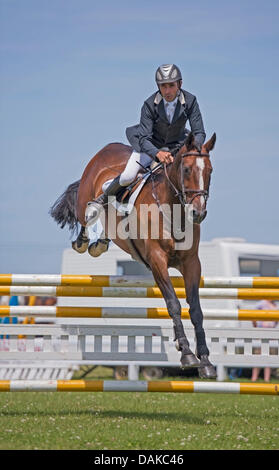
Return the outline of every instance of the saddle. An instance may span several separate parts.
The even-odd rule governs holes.
[[[142,171],[140,171],[135,181],[132,182],[129,186],[125,187],[121,190],[120,190],[116,196],[116,201],[121,204],[134,204],[136,199],[140,192],[142,188],[148,180],[150,176],[162,169],[162,164],[158,163],[157,161],[153,161],[148,167],[143,167]]]

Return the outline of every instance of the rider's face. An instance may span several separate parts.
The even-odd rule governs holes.
[[[176,98],[179,88],[178,82],[173,82],[171,83],[164,83],[159,85],[159,88],[162,95],[165,100],[169,102],[173,101]]]

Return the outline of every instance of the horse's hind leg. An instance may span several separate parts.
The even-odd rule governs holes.
[[[203,313],[200,304],[199,293],[199,289],[201,273],[200,261],[196,254],[191,260],[187,260],[187,265],[183,266],[181,270],[183,275],[186,289],[187,301],[190,307],[189,312],[191,321],[195,329],[197,356],[200,360],[199,374],[201,378],[214,379],[216,378],[216,372],[214,367],[208,359],[209,353],[206,343],[205,332],[203,326]]]
[[[78,236],[76,240],[72,242],[72,248],[79,253],[85,253],[88,248],[89,242],[90,240],[88,236],[88,228],[83,226],[82,226]]]
[[[188,340],[187,340],[181,318],[181,306],[174,289],[169,276],[166,260],[164,261],[165,252],[160,252],[154,251],[148,261],[150,266],[155,280],[159,287],[165,300],[168,312],[173,321],[175,340],[178,344],[178,350],[181,351],[181,359],[180,359],[182,368],[197,367],[201,364],[195,355],[190,349]]]

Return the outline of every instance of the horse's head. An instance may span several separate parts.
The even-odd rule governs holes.
[[[190,133],[181,149],[179,151],[173,163],[170,177],[179,191],[179,196],[182,204],[193,204],[193,222],[199,224],[203,221],[207,214],[206,205],[209,193],[210,177],[212,170],[209,153],[214,147],[216,139],[216,133],[202,146],[201,152],[198,151],[195,142],[194,135]]]

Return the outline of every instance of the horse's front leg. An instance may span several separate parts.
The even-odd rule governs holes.
[[[214,367],[208,359],[209,351],[206,342],[205,332],[203,326],[203,313],[200,305],[199,290],[201,275],[201,267],[198,255],[194,255],[191,259],[187,259],[187,263],[180,268],[184,278],[186,293],[186,298],[190,308],[189,310],[190,318],[195,330],[196,342],[196,352],[197,356],[200,360],[199,374],[201,378],[215,379],[217,375]]]
[[[181,351],[181,359],[180,359],[182,368],[199,367],[200,363],[196,356],[190,349],[188,340],[187,340],[181,318],[181,306],[170,279],[168,272],[167,263],[165,257],[165,253],[156,251],[153,251],[148,260],[150,266],[155,280],[163,295],[169,314],[173,321],[175,338],[174,339],[178,344],[178,350]]]
[[[72,248],[79,253],[85,253],[88,248],[89,243],[90,241],[88,233],[88,228],[82,225],[78,236],[76,240],[72,242]]]

